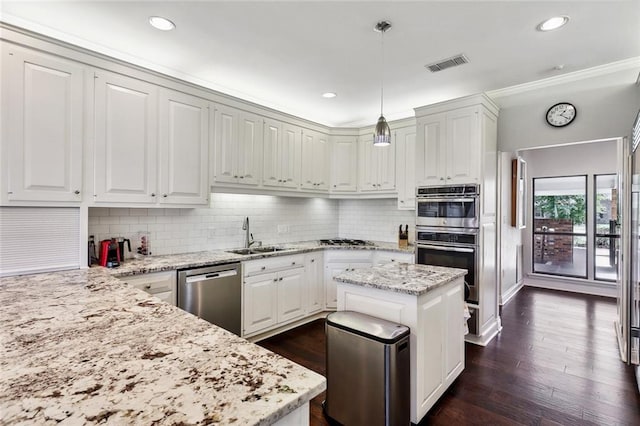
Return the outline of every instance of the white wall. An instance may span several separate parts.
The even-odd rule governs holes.
[[[397,199],[385,199],[381,200],[341,200],[339,206],[339,236],[343,238],[365,239],[389,242],[398,242],[398,225],[409,225],[409,241],[413,243],[415,235],[415,210],[397,210]]]
[[[132,239],[132,249],[135,253],[135,238],[138,231],[150,231],[151,250],[154,255],[194,252],[205,250],[235,248],[244,246],[245,233],[242,228],[243,219],[248,216],[254,238],[266,244],[273,244],[336,237],[338,233],[338,201],[316,198],[282,197],[263,195],[220,194],[211,194],[211,208],[185,209],[94,208],[89,208],[89,235],[95,235],[97,240],[121,236]],[[278,225],[288,226],[288,232],[278,233]]]

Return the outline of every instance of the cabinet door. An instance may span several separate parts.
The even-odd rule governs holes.
[[[354,137],[337,137],[332,144],[331,177],[331,190],[335,192],[355,192],[357,188],[357,139]]]
[[[282,133],[281,123],[273,120],[265,120],[263,146],[264,150],[263,159],[263,184],[267,186],[281,186],[282,181],[281,174],[281,164],[280,153]]]
[[[280,185],[289,188],[297,188],[300,182],[301,150],[301,128],[284,123],[282,124],[282,134],[280,154],[281,170],[280,176],[281,180]]]
[[[277,287],[278,299],[278,306],[277,317],[278,323],[287,322],[305,316],[305,268],[302,267],[280,272],[278,275],[278,283]]]
[[[277,289],[278,279],[275,273],[269,273],[245,278],[244,287],[244,310],[243,314],[244,322],[244,335],[246,335],[263,330],[275,325],[277,321]]]
[[[396,133],[396,182],[398,194],[398,209],[415,209],[416,175],[416,133],[415,128],[401,128]]]
[[[233,183],[237,182],[238,178],[239,135],[238,134],[239,111],[235,109],[222,105],[216,105],[215,110],[215,124],[214,128],[215,134],[214,140],[215,150],[214,167],[213,182],[222,182]]]
[[[373,146],[372,141],[368,139],[358,141],[359,146],[358,159],[358,190],[363,192],[374,191],[378,190],[378,184],[377,175],[378,163],[377,165],[379,155],[376,151],[383,148]]]
[[[333,277],[343,272],[349,268],[349,264],[343,263],[327,263],[325,266],[325,272],[324,276],[325,282],[325,303],[326,308],[331,309],[336,309],[337,305],[337,287],[336,283],[333,279]]]
[[[81,201],[84,92],[84,70],[80,65],[51,56],[3,44],[2,49],[2,90],[8,95],[3,114],[3,121],[8,149],[7,165],[8,169],[8,200],[77,202]]]
[[[446,115],[443,113],[421,117],[418,121],[418,139],[416,147],[417,155],[417,175],[418,185],[436,185],[445,183],[446,150],[445,141],[445,135]]]
[[[395,156],[396,144],[392,143],[390,146],[378,147],[373,147],[374,152],[376,159],[374,164],[377,168],[375,175],[376,175],[377,190],[393,191],[396,187],[396,173]]]
[[[418,305],[418,325],[416,329],[418,346],[415,353],[419,354],[417,359],[416,386],[416,402],[418,406],[417,413],[424,413],[436,402],[440,395],[444,384],[443,376],[444,351],[442,346],[444,337],[443,316],[445,316],[443,299],[441,295]]]
[[[445,351],[444,376],[445,386],[448,387],[464,368],[464,320],[462,316],[464,299],[463,288],[463,283],[459,285],[455,285],[444,294],[444,307],[446,318],[444,338],[446,340],[444,344]]]
[[[328,137],[323,134],[318,134],[317,138],[314,145],[313,154],[313,180],[316,186],[316,189],[326,191],[329,189],[329,144]]]
[[[168,271],[164,272],[161,272],[145,274],[123,278],[121,279],[133,287],[140,289],[173,305],[177,305],[177,279],[175,271]]]
[[[302,147],[301,170],[300,188],[305,189],[313,190],[317,189],[315,172],[315,162],[317,135],[315,132],[304,130],[302,136]]]
[[[323,257],[322,253],[308,254],[305,263],[306,285],[307,302],[306,300],[306,310],[307,314],[318,312],[324,309],[324,286],[322,261]]]
[[[117,202],[156,203],[157,162],[157,136],[158,122],[157,118],[158,98],[156,86],[139,80],[99,70],[95,75],[95,201]]]
[[[478,183],[480,156],[480,130],[478,126],[478,107],[468,107],[447,113],[446,146],[447,151],[446,160],[446,183],[451,184]]]
[[[236,152],[238,165],[237,169],[238,183],[249,185],[260,185],[262,159],[263,118],[257,115],[243,112],[240,116],[239,127],[239,139],[238,148]]]
[[[202,99],[179,92],[162,89],[160,96],[160,143],[159,158],[160,202],[168,204],[207,204],[209,191],[208,182],[208,124],[209,111],[208,102]]]

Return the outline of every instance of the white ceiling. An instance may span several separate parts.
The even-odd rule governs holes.
[[[440,101],[521,84],[640,56],[640,0],[578,1],[376,1],[253,1],[4,1],[0,3],[0,20],[39,32],[232,95],[330,126],[360,126],[374,123],[379,113],[380,79],[380,35],[372,30],[375,23],[384,18],[394,25],[385,35],[385,116],[390,120],[413,115],[413,108]],[[470,60],[469,64],[436,73],[429,73],[423,65],[463,52]],[[570,15],[570,22],[561,29],[546,33],[535,31],[536,25],[547,18],[558,14]],[[175,22],[177,28],[170,32],[157,31],[146,22],[151,15],[163,16]],[[326,91],[338,92],[338,97],[329,100],[319,96]],[[565,65],[561,72],[553,68],[560,64]]]

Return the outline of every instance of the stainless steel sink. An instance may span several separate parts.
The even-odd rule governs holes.
[[[287,250],[286,248],[277,247],[269,246],[262,247],[246,248],[231,250],[227,250],[227,252],[243,255],[260,254],[277,252]]]

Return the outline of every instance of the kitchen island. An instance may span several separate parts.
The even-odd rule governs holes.
[[[0,279],[0,339],[2,346],[0,357],[0,424],[54,424],[65,421],[71,424],[194,424],[289,425],[308,424],[308,402],[325,389],[325,378],[315,373],[132,287],[114,277],[102,267],[92,269],[40,274]]]
[[[411,421],[417,424],[464,369],[464,276],[467,270],[433,266],[402,263],[390,263],[366,269],[354,269],[335,276],[338,292],[338,310],[356,311],[410,327],[411,383]]]

